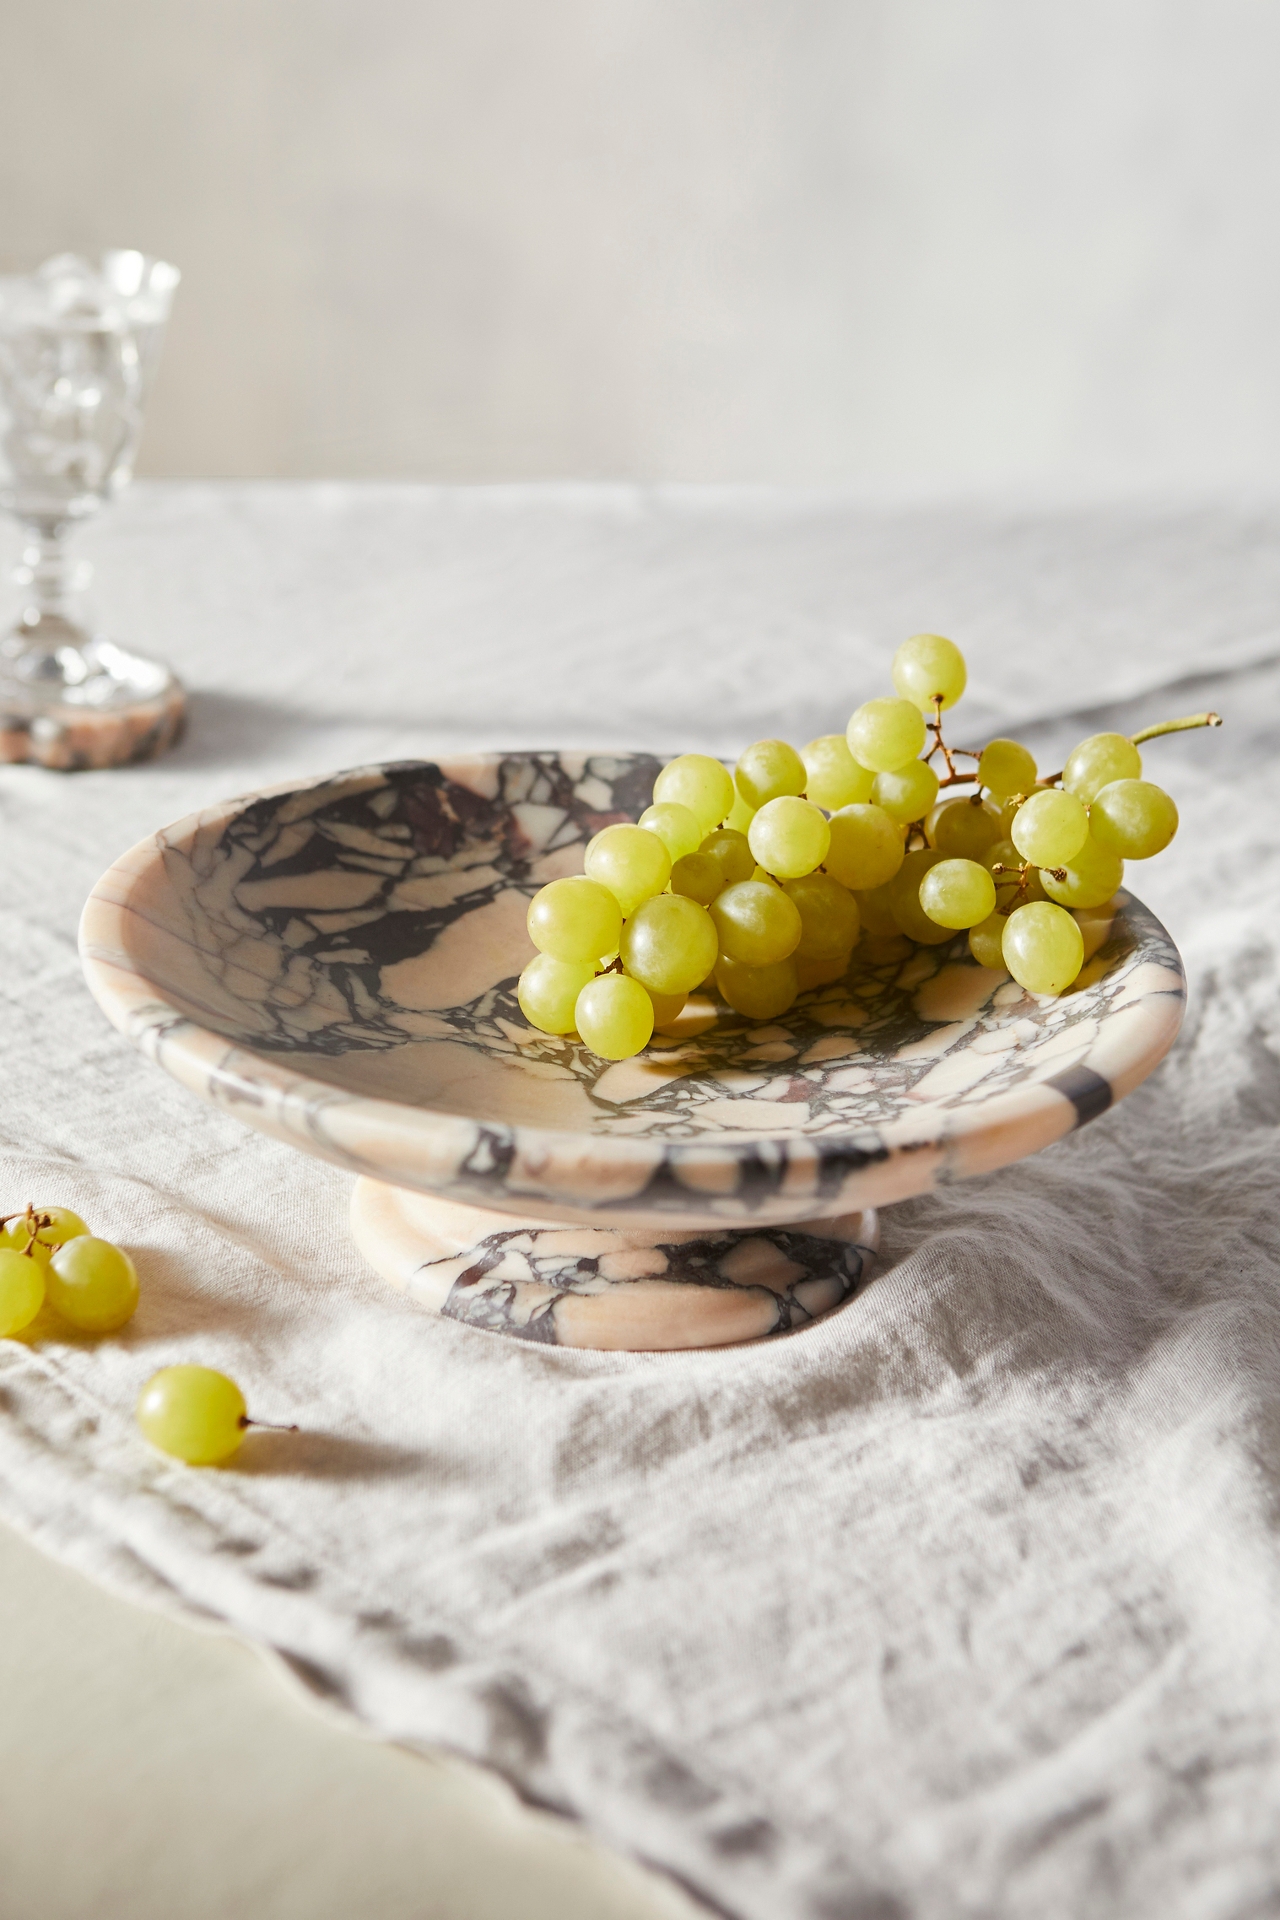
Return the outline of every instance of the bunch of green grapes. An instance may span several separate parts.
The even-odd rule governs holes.
[[[47,1301],[63,1321],[78,1331],[101,1334],[117,1331],[132,1317],[139,1300],[138,1278],[132,1260],[120,1247],[93,1235],[81,1217],[69,1208],[55,1206],[28,1208],[0,1221],[0,1337],[9,1337],[28,1328]]]
[[[960,649],[941,635],[920,634],[899,646],[891,670],[896,696],[870,699],[855,710],[844,733],[821,736],[799,752],[781,739],[760,740],[743,752],[732,775],[710,756],[683,754],[664,768],[639,824],[608,826],[587,845],[583,876],[552,881],[529,905],[528,928],[538,953],[520,976],[518,998],[526,1018],[541,1032],[577,1035],[603,1059],[627,1059],[676,1021],[691,991],[712,989],[737,1013],[768,1021],[786,1012],[800,991],[843,977],[856,946],[873,962],[896,958],[915,944],[940,945],[967,930],[971,955],[984,966],[1007,970],[1028,992],[1057,995],[1078,979],[1085,957],[1081,919],[1113,899],[1128,859],[1146,859],[1166,847],[1178,826],[1173,799],[1143,778],[1139,741],[1189,726],[1219,723],[1216,714],[1167,723],[1134,737],[1101,733],[1079,743],[1060,773],[1042,779],[1030,752],[1017,741],[997,739],[980,751],[953,749],[944,742],[942,716],[964,693],[968,674]]]

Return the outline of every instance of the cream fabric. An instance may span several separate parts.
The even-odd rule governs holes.
[[[102,599],[122,635],[169,655],[197,691],[190,742],[159,766],[94,776],[0,769],[0,1143],[4,1201],[65,1200],[136,1252],[145,1295],[131,1328],[102,1344],[38,1333],[0,1346],[0,1512],[56,1554],[136,1598],[224,1619],[387,1736],[459,1748],[749,1920],[934,1920],[934,1916],[1235,1915],[1270,1909],[1280,1890],[1277,1645],[1280,1343],[1278,786],[1280,517],[1251,512],[870,511],[839,499],[753,494],[189,486],[140,489],[97,533]],[[1229,729],[1152,745],[1147,767],[1177,795],[1185,826],[1169,855],[1129,877],[1178,938],[1191,973],[1191,1013],[1176,1055],[1128,1102],[1033,1161],[886,1212],[880,1278],[846,1310],[793,1339],[704,1355],[605,1356],[521,1346],[427,1317],[362,1269],[345,1232],[350,1181],[204,1108],[127,1049],[87,998],[73,948],[78,904],[108,860],[144,832],[224,794],[300,773],[462,744],[721,746],[780,731],[802,742],[884,687],[892,644],[924,624],[952,632],[972,658],[974,692],[955,739],[1016,727],[1048,766],[1082,733],[1215,704]],[[154,1367],[186,1358],[233,1371],[256,1412],[304,1432],[253,1436],[236,1471],[195,1473],[150,1454],[131,1423],[133,1397]]]

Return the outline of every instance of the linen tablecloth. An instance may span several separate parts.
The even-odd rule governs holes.
[[[1257,1914],[1280,1901],[1280,1415],[1279,999],[1280,512],[1264,508],[873,507],[833,496],[682,490],[157,485],[140,487],[92,531],[101,608],[120,637],[170,658],[193,690],[190,739],[163,763],[95,776],[0,768],[0,1200],[62,1200],[135,1252],[144,1288],[137,1319],[109,1341],[70,1339],[49,1320],[0,1348],[0,1512],[55,1554],[137,1599],[228,1622],[386,1737],[462,1750],[744,1920]],[[426,1315],[363,1268],[345,1228],[351,1181],[199,1104],[128,1048],[88,999],[74,951],[79,906],[102,868],[143,834],[212,800],[295,775],[472,745],[735,749],[766,733],[804,742],[886,687],[892,647],[921,627],[951,633],[970,656],[972,693],[954,719],[958,743],[1016,731],[1048,765],[1084,733],[1216,705],[1228,726],[1150,746],[1147,767],[1178,799],[1184,826],[1170,853],[1128,877],[1178,939],[1190,970],[1190,1015],[1175,1054],[1134,1097],[1034,1160],[887,1210],[878,1278],[843,1311],[802,1334],[742,1349],[668,1356],[593,1355],[501,1340]],[[234,1470],[194,1472],[148,1451],[131,1418],[137,1389],[157,1366],[182,1359],[230,1370],[262,1418],[300,1423],[300,1435],[254,1434]]]

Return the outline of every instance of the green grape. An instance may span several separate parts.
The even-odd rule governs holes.
[[[735,1011],[755,1019],[773,1019],[786,1012],[794,1002],[800,989],[796,962],[790,957],[768,964],[748,965],[722,956],[717,965],[715,974],[716,984],[722,997]]]
[[[645,900],[663,891],[669,881],[672,863],[665,844],[657,835],[637,826],[620,824],[603,829],[587,850],[584,863],[588,877],[609,889],[616,898],[625,920]]]
[[[970,929],[968,942],[970,953],[979,965],[994,971],[1005,971],[1002,946],[1006,917],[996,910],[989,917]]]
[[[704,979],[715,965],[718,948],[717,928],[706,908],[687,897],[670,892],[645,901],[624,925],[620,950],[623,965],[651,994],[686,995]]]
[[[860,922],[864,935],[877,939],[884,939],[898,935],[899,929],[892,908],[892,880],[873,889],[857,892],[854,897],[858,903]]]
[[[650,992],[650,997],[653,1007],[655,1031],[663,1029],[675,1021],[685,1006],[688,995],[682,993],[665,995]]]
[[[575,1025],[584,1044],[600,1057],[609,1060],[620,1060],[638,1054],[649,1042],[655,1022],[653,1001],[639,981],[621,974],[609,973],[597,977],[583,987],[576,1004]]]
[[[797,797],[780,797],[766,803],[754,816],[748,837],[750,851],[759,864],[781,879],[796,878],[814,871],[825,859],[829,850],[831,835],[829,824],[821,810],[808,800]]]
[[[827,959],[813,959],[795,956],[794,961],[799,991],[804,992],[839,981],[847,973],[851,958],[851,950]]]
[[[733,777],[738,793],[755,811],[777,797],[802,795],[805,791],[806,769],[801,756],[787,743],[778,739],[766,739],[749,746],[739,758]]]
[[[872,800],[894,819],[903,822],[915,822],[923,819],[934,805],[938,790],[938,775],[924,760],[915,759],[893,773],[879,773],[875,778]]]
[[[852,893],[826,874],[813,873],[785,883],[783,890],[796,906],[801,918],[801,936],[795,950],[797,959],[831,959],[840,954],[848,955],[857,941],[860,928],[858,905]]]
[[[1094,799],[1103,786],[1122,779],[1138,779],[1142,774],[1142,759],[1139,750],[1128,737],[1115,733],[1102,733],[1086,738],[1075,747],[1065,763],[1062,778],[1063,787],[1087,805]]]
[[[1079,926],[1067,910],[1050,902],[1040,902],[1018,907],[1006,920],[1002,943],[1003,964],[1024,990],[1041,995],[1057,995],[1074,982],[1083,964],[1083,937]]]
[[[722,828],[714,831],[702,841],[699,851],[714,858],[720,866],[724,886],[751,878],[755,863],[747,835],[731,828]]]
[[[735,786],[735,796],[734,803],[723,824],[726,828],[747,835],[754,811],[737,791]]]
[[[978,762],[978,777],[980,785],[1002,800],[1014,795],[1030,793],[1035,785],[1037,773],[1035,760],[1028,750],[1019,743],[1006,739],[995,739],[983,751]]]
[[[717,931],[721,955],[750,966],[768,965],[786,959],[795,951],[802,934],[802,918],[794,902],[779,887],[756,881],[745,881],[723,890],[709,910]]]
[[[1178,811],[1173,799],[1155,784],[1136,779],[1121,779],[1103,787],[1093,800],[1089,816],[1090,831],[1097,843],[1126,859],[1146,859],[1162,851],[1173,839],[1178,827]]]
[[[734,805],[736,788],[728,770],[717,760],[705,755],[685,754],[668,763],[658,775],[653,792],[654,802],[673,802],[686,806],[698,819],[705,833],[721,823]]]
[[[919,899],[922,910],[940,926],[953,930],[970,929],[987,919],[996,910],[996,889],[994,880],[986,868],[969,859],[945,858],[925,874],[920,884]]]
[[[24,1254],[30,1246],[33,1258],[46,1266],[54,1248],[63,1242],[89,1233],[89,1229],[81,1217],[68,1208],[53,1206],[32,1206],[29,1210],[12,1218],[0,1233],[0,1248],[12,1248]],[[33,1239],[33,1218],[37,1220],[47,1219],[48,1224],[35,1229]]]
[[[1103,905],[1112,898],[1123,877],[1123,863],[1119,855],[1099,845],[1090,833],[1080,851],[1058,871],[1065,871],[1066,879],[1061,881],[1047,868],[1040,873],[1041,886],[1049,899],[1068,909],[1089,909]]]
[[[999,813],[992,805],[975,794],[969,797],[945,799],[934,808],[926,821],[926,832],[931,845],[948,856],[979,860],[988,848],[1001,838],[1001,821]]]
[[[563,961],[541,952],[526,966],[519,979],[517,991],[518,1003],[530,1025],[544,1033],[564,1034],[573,1031],[577,996],[582,988],[596,973],[595,961]]]
[[[1082,802],[1073,795],[1054,789],[1046,789],[1032,794],[1018,810],[1013,820],[1010,837],[1019,853],[1038,867],[1065,865],[1080,851],[1089,833],[1089,815]]]
[[[913,702],[903,699],[879,698],[863,703],[849,719],[846,738],[851,754],[859,763],[875,772],[893,772],[918,756],[925,745],[926,729],[923,714]]]
[[[551,881],[530,902],[527,919],[528,935],[539,950],[563,961],[595,960],[618,947],[623,914],[611,890],[591,879],[573,876]]]
[[[940,925],[923,910],[920,898],[920,886],[926,874],[944,859],[936,850],[922,849],[906,854],[901,867],[889,887],[893,917],[899,931],[920,944],[935,945],[953,938],[953,930]]]
[[[236,1383],[224,1374],[203,1366],[175,1365],[161,1369],[145,1385],[137,1403],[136,1418],[145,1437],[156,1448],[193,1466],[217,1465],[231,1458],[240,1447],[249,1421],[244,1397]]]
[[[842,885],[859,892],[870,891],[890,881],[902,865],[904,854],[902,833],[897,823],[881,808],[873,804],[857,803],[841,809],[830,820],[830,846],[824,863],[827,871]]]
[[[700,821],[688,808],[678,803],[667,802],[652,805],[642,813],[637,824],[643,829],[655,833],[667,849],[672,864],[698,849],[703,838],[703,830]]]
[[[1020,886],[1019,876],[1025,863],[1010,840],[998,840],[982,855],[981,862],[993,876],[1001,908],[1008,911]],[[1032,866],[1028,871],[1018,900],[1018,904],[1034,902],[1046,898],[1040,879],[1039,870]],[[997,872],[998,867],[1006,870]]]
[[[727,884],[720,861],[713,855],[698,851],[687,855],[675,863],[672,869],[670,885],[673,894],[690,898],[707,908]]]
[[[25,1329],[35,1318],[44,1302],[46,1290],[45,1268],[40,1260],[20,1252],[10,1245],[0,1246],[0,1337],[9,1337]]]
[[[967,683],[967,672],[963,655],[953,642],[941,636],[930,634],[918,634],[904,642],[895,653],[892,668],[892,678],[898,693],[926,713],[934,712],[936,696],[944,709],[952,706],[961,698]]]
[[[127,1254],[110,1242],[93,1236],[76,1236],[53,1253],[47,1269],[46,1284],[49,1301],[59,1315],[78,1330],[96,1333],[115,1332],[131,1318],[140,1299],[136,1268]]]
[[[810,801],[832,813],[845,805],[870,801],[874,774],[855,760],[849,749],[846,736],[832,733],[813,740],[801,752],[807,775],[805,793]]]

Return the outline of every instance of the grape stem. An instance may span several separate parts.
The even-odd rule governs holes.
[[[1153,738],[1182,731],[1208,727],[1220,727],[1223,723],[1221,716],[1213,711],[1184,717],[1156,724],[1131,735],[1132,744],[1137,746]]]
[[[0,1229],[4,1228],[10,1220],[21,1219],[28,1233],[27,1246],[21,1250],[27,1257],[34,1257],[33,1250],[40,1232],[52,1224],[51,1216],[47,1214],[37,1214],[32,1203],[28,1203],[26,1208],[5,1216],[0,1216]]]
[[[276,1431],[297,1433],[301,1430],[297,1424],[288,1424],[268,1422],[245,1415],[240,1416],[238,1423],[241,1429],[246,1429],[250,1427],[257,1427]]]
[[[597,970],[595,977],[599,978],[610,973],[622,974],[625,970],[619,954],[612,960],[608,966]]]

